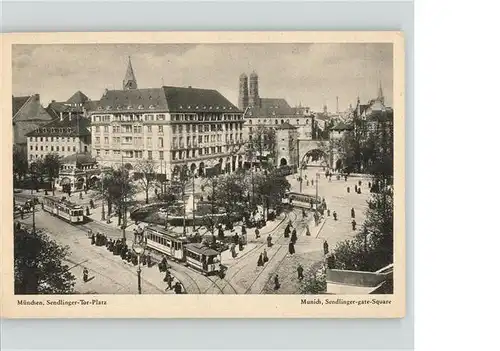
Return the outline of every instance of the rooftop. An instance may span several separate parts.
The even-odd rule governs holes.
[[[220,253],[217,251],[207,246],[206,246],[202,243],[192,243],[190,244],[186,244],[185,247],[187,250],[200,254],[204,255],[209,256],[219,255]]]
[[[164,86],[161,88],[137,89],[129,90],[107,90],[103,96],[97,103],[94,111],[109,110],[159,110],[167,112],[222,112],[235,113],[241,111],[216,90],[187,87],[182,87]]]
[[[63,158],[60,161],[61,164],[71,164],[75,163],[77,166],[81,164],[89,164],[96,163],[95,159],[92,157],[90,153],[77,153],[70,155]]]
[[[57,118],[25,135],[29,137],[34,136],[86,136],[90,135],[89,126],[90,128],[90,120],[86,118],[74,116],[73,118],[66,117],[62,120]]]

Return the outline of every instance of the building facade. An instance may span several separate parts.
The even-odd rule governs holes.
[[[138,89],[130,62],[124,81],[124,90],[107,90],[97,104],[97,108],[89,113],[92,126],[92,154],[106,166],[115,166],[125,163],[135,164],[142,160],[152,160],[155,164],[157,172],[165,173],[168,178],[177,175],[183,167],[199,175],[205,175],[207,168],[216,168],[224,172],[230,172],[242,166],[244,152],[243,113],[216,90],[166,86],[160,88]]]
[[[33,162],[39,159],[43,159],[48,153],[55,153],[62,157],[69,156],[76,153],[86,152],[90,152],[91,137],[89,128],[91,124],[89,120],[78,115],[74,116],[70,113],[67,118],[61,117],[39,127],[27,134],[27,146],[28,162]]]
[[[313,135],[313,117],[308,107],[303,107],[300,105],[296,107],[291,107],[285,99],[279,98],[261,98],[259,94],[259,76],[253,71],[248,80],[245,74],[240,75],[239,86],[239,108],[244,111],[245,127],[245,131],[249,139],[256,128],[260,127],[275,128],[281,124],[287,123],[295,127],[300,139],[312,139]],[[248,81],[250,85],[247,87]]]
[[[41,126],[50,122],[53,118],[43,107],[40,102],[40,98],[39,93],[31,96],[17,97],[12,97],[12,120],[13,142],[15,146],[26,152],[28,148],[28,140],[27,135]]]
[[[91,187],[101,174],[101,170],[98,166],[96,160],[88,153],[77,153],[61,158],[61,166],[59,172],[59,176],[55,181],[55,188],[68,193],[68,190],[75,191],[83,190],[86,186]]]
[[[298,166],[298,153],[297,148],[298,136],[297,127],[293,126],[288,123],[284,123],[279,125],[276,129],[276,166]]]

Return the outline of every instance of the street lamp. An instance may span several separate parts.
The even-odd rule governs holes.
[[[105,215],[104,196],[104,180],[105,174],[102,169],[102,165],[100,165],[101,173],[101,194],[102,198],[101,203],[102,203],[101,210],[102,208],[101,215],[101,220],[104,221],[105,221],[106,217]],[[102,160],[102,158],[98,156],[95,157],[96,161],[98,160],[96,159]]]
[[[145,251],[146,247],[146,241],[144,237],[144,227],[138,224],[134,231],[134,241],[132,245],[132,249],[137,256],[138,269],[137,267],[138,289],[138,293],[141,294],[141,258]]]
[[[319,176],[320,176],[318,171],[316,174],[316,206],[317,208],[318,200],[318,188]]]

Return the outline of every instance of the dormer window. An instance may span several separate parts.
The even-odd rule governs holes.
[[[110,110],[111,108],[111,106],[106,106],[106,110]]]
[[[155,106],[154,105],[150,105],[149,108],[150,109],[154,109]]]
[[[97,110],[98,108],[98,110],[102,110],[102,106],[98,106]]]
[[[191,109],[191,106],[189,105],[188,104],[187,109]]]
[[[181,104],[179,107],[181,110],[183,108]]]
[[[212,106],[209,106],[209,110],[212,110]]]
[[[131,108],[132,110],[132,106],[130,105],[128,105],[127,108],[128,109],[130,110]]]

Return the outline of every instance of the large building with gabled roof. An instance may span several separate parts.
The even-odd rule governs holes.
[[[81,91],[77,91],[67,100],[63,102],[59,102],[52,100],[47,107],[47,111],[55,118],[65,118],[74,117],[77,115],[83,117],[87,117],[87,111],[95,109],[96,102],[91,100]]]
[[[101,163],[111,166],[127,163],[134,164],[145,159],[154,160],[158,172],[166,173],[167,178],[174,176],[183,168],[187,168],[194,173],[204,175],[208,167],[224,172],[230,172],[242,166],[244,149],[243,124],[243,112],[216,90],[187,87],[164,86],[157,88],[139,88],[129,59],[122,90],[106,90],[94,109],[89,112],[92,129],[92,153]]]
[[[12,97],[12,120],[13,140],[13,144],[19,147],[23,150],[27,150],[27,139],[26,134],[51,121],[52,117],[41,104],[39,94],[35,94],[30,96]]]

